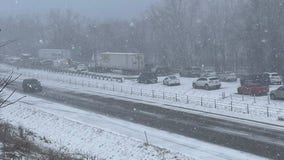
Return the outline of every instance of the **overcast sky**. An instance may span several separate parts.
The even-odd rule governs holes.
[[[47,13],[51,9],[70,9],[75,11],[85,16],[92,18],[98,18],[102,20],[107,19],[118,19],[116,18],[124,19],[128,19],[136,17],[142,14],[146,10],[153,4],[158,2],[160,0],[0,0],[1,4],[0,5],[0,14],[3,15],[29,14],[40,13],[40,14]]]

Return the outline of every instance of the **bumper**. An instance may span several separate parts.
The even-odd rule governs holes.
[[[209,87],[213,89],[217,89],[221,87],[221,84],[217,84],[219,85],[210,85]]]
[[[270,83],[273,84],[281,84],[282,82],[282,80],[275,80],[277,79],[273,80],[274,79],[270,80]]]

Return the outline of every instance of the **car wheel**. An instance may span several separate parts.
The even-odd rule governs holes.
[[[276,100],[276,96],[273,94],[271,94],[270,97],[272,100]]]
[[[193,85],[194,90],[195,89],[197,88],[197,87],[195,83]]]
[[[205,86],[206,91],[207,90],[209,90],[210,89],[207,83]]]

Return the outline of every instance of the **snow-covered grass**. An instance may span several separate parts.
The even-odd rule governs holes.
[[[177,159],[182,160],[186,159],[219,160],[258,159],[265,159],[260,157],[220,146],[207,143],[193,139],[148,127],[117,119],[103,116],[95,113],[92,113],[56,103],[28,96],[19,103],[1,109],[1,118],[8,121],[16,126],[19,125],[32,131],[38,136],[45,137],[52,143],[42,143],[42,141],[36,142],[42,145],[56,149],[63,148],[72,153],[81,153],[91,155],[95,155],[99,158],[121,160],[127,159],[132,160],[172,160]],[[147,134],[150,145],[145,145],[145,139],[144,130]],[[14,96],[15,99],[23,94],[16,93]]]
[[[31,130],[37,134],[45,137],[52,142],[49,143],[41,144],[56,149],[64,148],[71,153],[80,153],[98,157],[100,159],[114,159],[118,160],[131,159],[135,160],[142,159],[152,160],[161,159],[179,159],[183,160],[188,159],[193,159],[178,153],[169,152],[169,150],[163,149],[153,145],[145,145],[145,143],[136,139],[103,130],[98,128],[73,121],[36,109],[37,106],[32,107],[29,105],[22,105],[15,105],[2,109],[1,108],[2,117],[9,121],[15,125],[19,124]]]
[[[26,69],[15,70],[15,69],[2,64],[1,67],[2,71],[9,71],[13,69],[17,73],[23,74],[21,78],[32,77],[40,79],[42,82],[43,86],[56,87],[65,90],[94,94],[102,93],[118,97],[130,98],[132,99],[170,105],[185,108],[203,111],[232,116],[253,119],[264,121],[262,119],[277,120],[280,115],[284,113],[283,110],[284,101],[271,101],[268,96],[255,97],[249,96],[244,96],[236,94],[237,87],[239,86],[239,82],[226,83],[222,83],[222,88],[218,90],[210,90],[210,91],[198,89],[193,89],[191,85],[195,78],[180,78],[182,85],[169,87],[162,85],[161,80],[162,82],[163,77],[159,77],[159,83],[155,84],[140,84],[133,80],[126,80],[122,83],[92,79],[89,77],[80,77],[77,75],[66,73],[55,73],[38,70]],[[277,88],[279,86],[271,86],[270,90]]]

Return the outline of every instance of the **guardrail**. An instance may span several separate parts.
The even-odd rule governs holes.
[[[124,80],[124,78],[120,77],[109,76],[101,75],[94,73],[87,72],[73,71],[64,70],[56,69],[42,69],[42,71],[57,73],[65,74],[74,76],[83,77],[94,79],[104,80],[109,81],[114,81],[121,82],[121,84]],[[38,70],[40,69],[35,69]]]
[[[281,107],[271,105],[269,96],[265,105],[264,101],[262,105],[256,104],[255,96],[248,99],[253,101],[244,100],[244,96],[238,97],[230,95],[231,96],[225,96],[223,95],[216,99],[204,96],[195,96],[178,93],[168,92],[156,90],[151,90],[137,87],[114,84],[114,83],[109,84],[103,83],[97,81],[95,82],[91,79],[98,79],[103,80],[123,82],[123,78],[115,78],[115,77],[99,75],[87,73],[74,72],[70,71],[69,72],[63,71],[46,70],[44,71],[49,72],[79,77],[88,78],[90,79],[76,80],[78,79],[70,77],[67,78],[63,76],[51,77],[45,74],[36,74],[28,72],[23,72],[24,75],[42,79],[60,81],[67,84],[77,85],[99,89],[107,91],[112,92],[113,95],[118,94],[123,94],[132,96],[139,99],[144,98],[153,100],[157,99],[162,102],[167,104],[171,104],[185,107],[186,108],[194,108],[200,110],[208,110],[218,112],[218,113],[223,111],[241,114],[251,115],[260,117],[273,118],[277,118],[283,111]],[[248,97],[246,95],[246,100]]]
[[[192,96],[179,93],[168,92],[156,90],[152,90],[138,87],[128,86],[112,83],[104,83],[96,81],[85,79],[79,80],[75,78],[67,78],[63,76],[53,77],[47,77],[43,75],[37,74],[25,74],[25,75],[43,79],[59,81],[68,84],[91,88],[96,88],[96,92],[98,89],[110,92],[114,95],[119,95],[123,94],[129,96],[139,99],[152,100],[157,100],[157,98],[159,102],[181,106],[187,108],[194,108],[200,110],[207,110],[214,111],[219,113],[223,111],[228,112],[253,116],[269,118],[278,118],[279,114],[282,113],[282,108],[273,106],[269,103],[262,105],[256,104],[255,101],[242,101],[238,98],[232,96],[232,95],[223,97],[223,95],[219,98],[214,99],[209,97],[203,96]],[[78,74],[82,77],[90,78],[88,74]],[[65,74],[69,75],[71,74],[66,72]],[[61,71],[57,73],[62,73]]]

